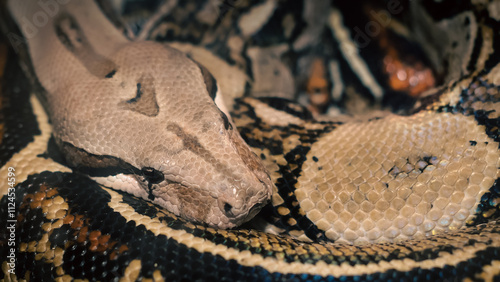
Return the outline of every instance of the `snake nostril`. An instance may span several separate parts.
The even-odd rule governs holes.
[[[233,213],[232,211],[232,207],[233,209],[232,205],[228,204],[230,203],[225,203],[224,206],[224,212],[225,212],[227,216],[231,217],[235,215]]]

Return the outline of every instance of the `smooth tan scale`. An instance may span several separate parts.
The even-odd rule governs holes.
[[[340,126],[313,145],[303,166],[303,173],[298,179],[296,196],[307,215],[332,241],[356,243],[389,241],[414,238],[447,230],[454,230],[464,226],[465,222],[472,217],[481,197],[494,183],[494,176],[499,177],[500,155],[496,144],[486,135],[484,127],[477,124],[473,117],[443,113],[423,112],[410,117],[391,116],[366,123],[351,123]],[[474,147],[468,138],[474,138],[475,143]]]

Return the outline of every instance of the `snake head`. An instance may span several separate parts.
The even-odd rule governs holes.
[[[217,83],[208,71],[179,51],[154,42],[135,42],[126,45],[109,59],[108,71],[99,76],[98,74],[83,75],[67,90],[67,94],[61,98],[53,116],[54,134],[59,140],[71,165],[87,172],[103,185],[122,190],[151,201],[186,219],[221,228],[231,228],[251,219],[270,199],[273,185],[266,170],[233,126],[230,117],[219,104]]]
[[[182,144],[180,149],[173,154],[181,157],[172,156],[160,161],[148,161],[148,163],[160,163],[158,169],[151,167],[143,167],[140,174],[135,175],[142,190],[147,192],[149,199],[190,220],[204,223],[221,228],[230,228],[241,224],[254,217],[257,213],[270,198],[272,185],[269,177],[256,157],[237,133],[228,133],[227,147],[221,146],[224,142],[218,141],[213,142],[198,138],[196,134],[189,133],[177,124],[169,124],[166,129],[173,133]],[[169,151],[165,147],[159,146],[156,150],[162,152]],[[216,146],[215,150],[208,150],[211,146]]]

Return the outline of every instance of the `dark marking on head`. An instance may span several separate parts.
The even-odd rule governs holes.
[[[126,102],[130,104],[135,103],[142,97],[142,93],[141,88],[142,87],[141,83],[137,83],[137,88],[136,97],[129,100]]]
[[[112,71],[107,74],[106,74],[105,78],[111,78],[116,74],[116,70],[114,68]]]
[[[178,125],[174,123],[169,123],[167,126],[167,130],[172,132],[180,138],[183,142],[184,148],[192,152],[201,157],[210,163],[217,163],[217,160],[213,157],[211,153],[199,143],[198,138],[187,133]]]
[[[471,140],[469,142],[471,146],[476,146],[477,145],[477,141]]]
[[[114,71],[116,72],[117,66],[112,61],[96,52],[87,39],[81,28],[74,17],[66,13],[63,13],[55,19],[54,24],[55,32],[59,40],[66,48],[69,51],[75,55],[81,63],[91,74],[100,78],[105,78]]]
[[[202,65],[196,61],[192,59],[198,66],[200,69],[202,76],[204,80],[207,91],[212,100],[215,100],[216,94],[218,89],[217,88],[217,84],[215,79],[209,71]]]
[[[97,155],[90,153],[67,142],[59,142],[56,140],[62,153],[63,153],[66,158],[67,164],[78,171],[91,176],[100,177],[113,176],[119,174],[140,174],[140,170],[136,168],[132,165],[116,157],[107,155]]]
[[[312,159],[314,162],[318,162],[318,158],[315,156],[313,156]]]
[[[231,130],[232,128],[232,127],[231,123],[230,123],[228,118],[225,113],[221,111],[221,116],[223,120],[225,129],[227,130]]]
[[[145,74],[138,80],[137,87],[136,96],[129,100],[123,101],[118,104],[122,109],[129,110],[151,117],[157,116],[159,112],[159,107],[157,102],[154,82],[154,78],[149,74]]]
[[[183,148],[192,152],[198,156],[202,158],[208,163],[215,167],[217,170],[227,174],[232,174],[231,170],[229,169],[213,156],[211,152],[204,147],[199,143],[198,138],[187,133],[176,123],[169,123],[167,126],[167,130],[172,132],[176,135],[183,141]]]

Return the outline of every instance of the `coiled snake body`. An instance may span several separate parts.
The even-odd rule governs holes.
[[[256,3],[238,1],[232,5],[199,1],[165,1],[147,21],[126,9],[134,1],[125,1],[119,18],[110,5],[88,1],[55,1],[36,6],[17,1],[2,2],[2,28],[17,54],[5,60],[2,84],[1,192],[0,215],[7,228],[0,230],[3,279],[8,280],[75,279],[98,280],[124,279],[187,280],[363,280],[452,279],[494,280],[500,277],[500,174],[499,27],[497,2],[470,5],[440,19],[414,2],[410,8],[421,19],[412,32],[425,43],[420,30],[433,23],[438,31],[449,30],[451,34],[427,51],[432,60],[446,56],[448,69],[442,71],[446,85],[428,90],[402,115],[383,112],[357,117],[315,118],[304,106],[279,98],[233,98],[243,96],[288,96],[300,87],[301,66],[315,66],[318,54],[326,58],[333,100],[348,106],[357,92],[367,92],[368,104],[388,106],[387,97],[395,94],[382,88],[360,59],[364,49],[354,49],[342,23],[349,12],[326,1],[305,2],[301,8],[270,0]],[[338,81],[339,70],[349,64],[356,79]],[[408,32],[393,19],[390,26],[402,34]],[[242,227],[226,230],[250,220],[262,208],[260,215]],[[371,6],[371,16],[388,15]],[[172,41],[167,45],[143,40]],[[385,33],[370,34],[372,41]],[[469,56],[457,61],[456,54]]]

